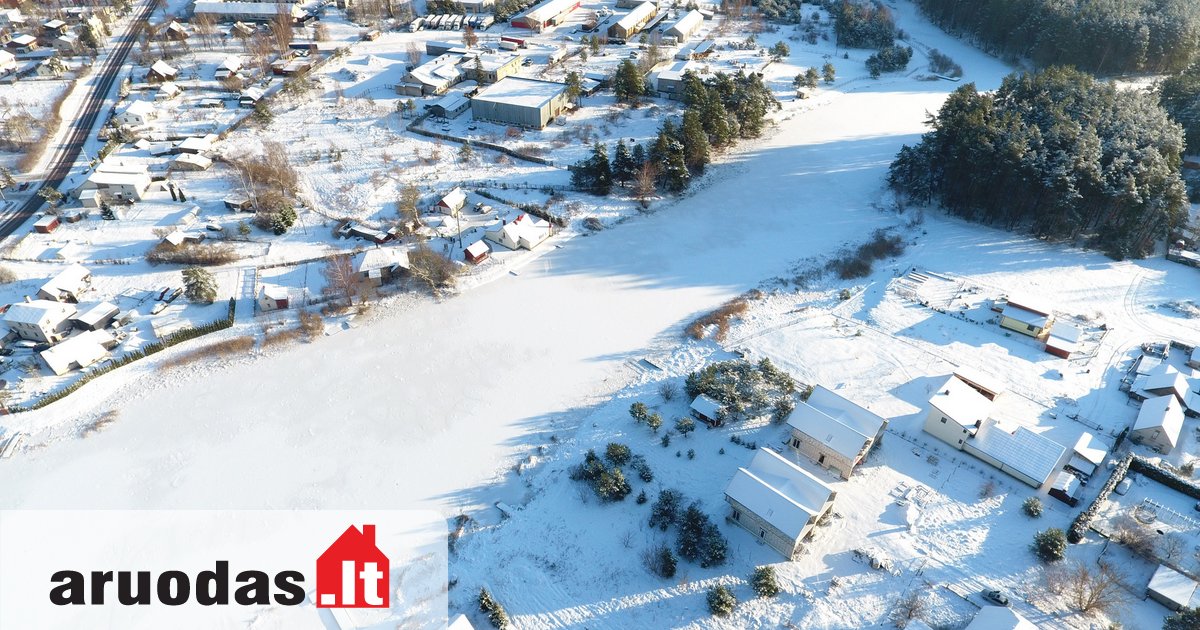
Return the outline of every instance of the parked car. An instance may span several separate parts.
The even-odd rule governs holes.
[[[987,600],[997,605],[1006,607],[1010,606],[1010,601],[1006,594],[999,590],[993,590],[985,590],[983,593],[983,597]]]

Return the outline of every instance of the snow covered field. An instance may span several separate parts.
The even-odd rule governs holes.
[[[1050,500],[1040,522],[1019,513],[1032,490],[960,453],[934,447],[918,427],[933,381],[963,364],[1004,376],[1033,413],[1025,418],[1067,445],[1087,426],[1067,418],[1073,413],[1111,433],[1137,414],[1117,388],[1121,367],[1137,344],[1168,337],[1200,344],[1194,320],[1159,305],[1196,296],[1200,283],[1196,270],[1160,260],[1124,262],[930,214],[920,223],[890,210],[881,177],[900,144],[913,141],[954,84],[897,75],[871,82],[859,63],[809,100],[787,103],[779,127],[728,156],[685,197],[591,235],[563,239],[441,303],[407,296],[384,302],[330,338],[234,360],[165,371],[157,366],[184,346],[110,374],[45,410],[4,418],[4,432],[28,431],[32,448],[0,464],[0,503],[14,507],[197,508],[433,507],[449,517],[465,511],[475,519],[451,563],[453,611],[472,612],[478,587],[486,583],[522,627],[663,627],[667,626],[853,628],[882,623],[898,594],[927,589],[937,603],[930,622],[951,625],[970,618],[983,586],[1007,588],[1024,616],[1045,627],[1090,627],[1087,620],[1059,617],[1038,595],[1035,561],[1025,548],[1036,529],[1066,525],[1073,512]],[[701,430],[666,447],[624,413],[632,400],[656,401],[657,383],[676,379],[737,347],[753,358],[768,357],[802,381],[827,385],[893,420],[883,446],[850,482],[835,481],[839,515],[798,562],[777,564],[785,594],[774,600],[753,600],[745,580],[754,566],[780,560],[743,531],[725,523],[721,489],[753,453],[729,442],[731,431],[766,444],[778,443],[781,429],[771,426]],[[587,451],[620,440],[647,457],[657,479],[633,490],[675,487],[701,502],[732,543],[727,565],[709,569],[683,564],[675,582],[665,583],[643,570],[637,554],[660,536],[645,526],[645,505],[582,503],[580,487],[563,473]],[[1057,309],[1105,321],[1109,330],[1090,361],[1069,364],[987,325],[936,313],[888,288],[912,266],[957,275],[990,292],[1026,291],[1054,300]],[[877,228],[896,228],[911,244],[865,280],[798,288],[788,281],[812,261],[864,240]],[[997,86],[1007,67],[936,31],[905,2],[897,4],[901,25],[915,41],[950,54],[982,89]],[[767,292],[724,343],[682,341],[681,329],[693,317],[755,286]],[[308,172],[314,189],[330,203],[340,194],[367,216],[381,211],[392,190],[341,189],[332,162]],[[703,591],[717,582],[732,584],[743,605],[725,622],[707,615]],[[1164,609],[1136,599],[1120,619],[1128,628],[1157,627]],[[372,135],[337,141],[373,156],[389,149],[389,129],[372,122]],[[851,552],[866,545],[882,549],[898,564],[899,576],[872,570]],[[79,431],[108,408],[121,412],[113,425],[82,439]],[[911,487],[921,516],[912,526],[894,501]],[[312,103],[279,117],[295,125],[316,114]],[[1072,548],[1072,557],[1093,558],[1100,550],[1093,544]],[[682,415],[684,402],[662,403],[665,417]],[[500,521],[495,500],[517,508],[512,518]],[[308,136],[318,149],[337,136],[331,131]],[[993,496],[979,498],[989,478],[997,483]],[[402,151],[426,151],[406,136]],[[835,295],[845,287],[855,296],[843,303]]]

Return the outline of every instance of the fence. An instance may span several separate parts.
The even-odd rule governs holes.
[[[422,116],[406,127],[408,131],[429,137],[460,143],[469,143],[475,147],[480,147],[503,153],[512,157],[537,164],[551,166],[555,165],[553,160],[525,154],[505,146],[479,140],[471,140],[425,129],[420,126],[426,117]]]

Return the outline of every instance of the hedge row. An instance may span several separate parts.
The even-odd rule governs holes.
[[[1073,544],[1080,543],[1102,505],[1106,502],[1118,483],[1125,478],[1135,456],[1131,454],[1121,460],[1115,467],[1111,475],[1091,505],[1076,516],[1067,532],[1067,538]]]
[[[1166,486],[1185,494],[1194,499],[1200,500],[1200,486],[1184,478],[1141,457],[1134,456],[1130,468]]]
[[[65,397],[92,380],[114,370],[156,353],[177,344],[232,327],[234,322],[236,307],[236,300],[230,297],[227,317],[219,320],[198,326],[185,328],[168,335],[159,341],[148,344],[139,349],[117,358],[104,365],[85,373],[77,380],[63,388],[48,395],[25,407],[9,407],[9,413],[15,413],[39,409]]]

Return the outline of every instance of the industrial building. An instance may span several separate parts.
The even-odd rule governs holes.
[[[251,21],[268,22],[274,19],[281,13],[287,14],[295,21],[306,15],[298,4],[290,3],[256,2],[237,1],[225,2],[214,0],[197,0],[194,5],[193,16],[203,15],[210,16],[217,21],[223,21],[230,22],[235,21],[246,22]]]
[[[663,32],[667,36],[675,37],[677,43],[684,43],[689,39],[698,31],[702,24],[704,19],[702,13],[698,10],[692,10],[685,14]]]
[[[567,108],[566,85],[561,83],[516,77],[507,77],[482,90],[472,99],[471,108],[475,119],[528,128],[543,128]]]
[[[548,0],[512,18],[509,24],[516,28],[524,28],[533,31],[541,31],[561,24],[566,18],[571,13],[581,5],[580,0]]]
[[[622,41],[628,41],[630,37],[636,34],[658,14],[657,6],[652,2],[643,2],[628,13],[617,22],[609,27],[608,32],[609,38]]]

